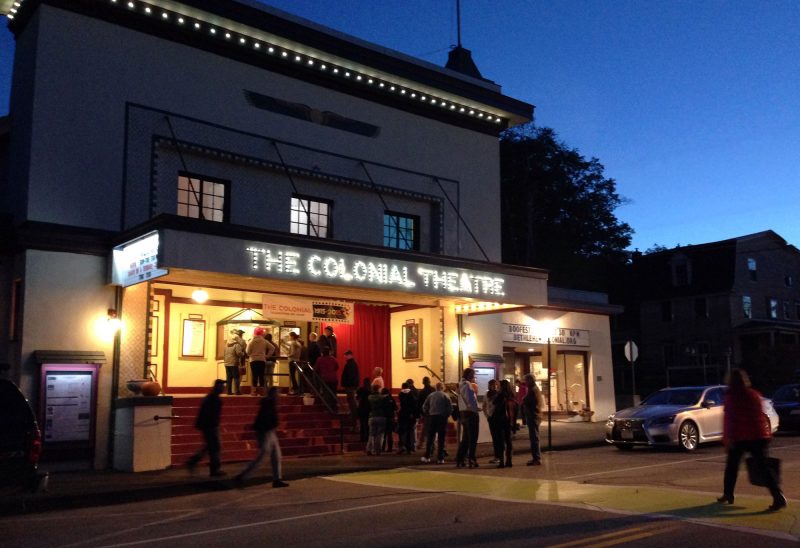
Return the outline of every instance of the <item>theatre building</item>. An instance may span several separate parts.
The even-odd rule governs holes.
[[[333,326],[340,362],[345,349],[353,349],[363,379],[382,366],[387,385],[397,389],[407,378],[437,377],[453,383],[470,363],[499,378],[532,370],[541,381],[546,346],[568,366],[563,383],[582,383],[583,393],[564,391],[562,410],[603,409],[613,400],[610,357],[604,357],[608,309],[593,309],[603,320],[589,328],[563,323],[535,333],[537,340],[512,338],[535,318],[558,318],[549,302],[546,271],[500,264],[499,131],[532,119],[533,106],[502,94],[500,86],[482,77],[463,48],[455,48],[444,68],[353,38],[252,1],[0,0],[16,40],[10,116],[0,122],[1,202],[4,224],[1,268],[4,375],[17,382],[39,412],[47,444],[87,438],[94,467],[109,463],[130,380],[156,379],[165,397],[205,393],[216,378],[225,378],[223,350],[231,329],[243,329],[245,341],[261,326],[282,344],[276,380],[287,387],[286,341],[291,331],[304,340]],[[577,354],[558,353],[566,340]],[[250,378],[244,377],[243,392],[250,393]]]

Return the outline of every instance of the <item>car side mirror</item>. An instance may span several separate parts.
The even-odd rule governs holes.
[[[708,408],[712,407],[716,405],[716,402],[713,400],[706,400],[702,403],[702,407],[707,408]]]

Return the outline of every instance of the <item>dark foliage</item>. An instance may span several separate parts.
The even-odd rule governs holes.
[[[501,170],[503,230],[503,262],[550,269],[550,278],[553,285],[608,291],[611,281],[618,277],[628,258],[627,248],[630,244],[633,231],[629,225],[618,220],[613,211],[625,201],[617,194],[615,180],[604,177],[604,166],[595,158],[587,160],[577,151],[560,142],[552,129],[529,125],[507,131],[501,137]]]

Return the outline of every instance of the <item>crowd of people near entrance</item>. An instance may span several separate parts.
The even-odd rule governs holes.
[[[527,464],[532,466],[541,465],[539,428],[544,410],[543,395],[530,374],[514,385],[508,380],[491,380],[480,407],[474,369],[466,367],[455,391],[448,391],[442,381],[432,385],[429,377],[422,378],[422,387],[418,389],[413,379],[405,380],[395,398],[384,379],[382,367],[374,367],[371,376],[359,380],[359,369],[352,351],[343,352],[344,364],[341,371],[336,357],[337,341],[333,328],[327,325],[322,335],[310,334],[307,348],[296,333],[290,333],[288,343],[290,394],[300,394],[303,387],[299,372],[301,362],[307,361],[334,394],[344,390],[354,430],[366,444],[366,453],[373,456],[395,452],[395,440],[397,454],[412,454],[420,449],[422,463],[444,464],[447,455],[446,446],[447,428],[451,417],[457,425],[458,441],[455,463],[457,467],[478,468],[476,453],[481,413],[487,418],[494,452],[489,464],[502,468],[512,467],[513,436],[519,429],[519,419],[527,428],[531,457]],[[281,451],[277,434],[279,389],[273,385],[275,364],[280,352],[279,345],[264,328],[256,327],[251,340],[245,344],[242,329],[232,329],[224,353],[226,380],[218,379],[202,402],[195,425],[201,431],[205,444],[186,463],[191,472],[207,453],[211,476],[221,476],[219,427],[222,405],[220,394],[241,395],[242,369],[248,358],[252,377],[252,395],[263,397],[253,424],[259,448],[257,455],[234,480],[242,486],[265,458],[270,457],[274,487],[286,487],[281,471]]]

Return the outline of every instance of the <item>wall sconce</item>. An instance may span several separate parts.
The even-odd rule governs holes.
[[[118,317],[118,312],[114,309],[108,309],[107,314],[107,322],[108,328],[112,333],[116,333],[120,329],[121,321]]]
[[[205,290],[201,289],[196,289],[192,294],[192,299],[196,302],[200,304],[205,303],[208,299],[208,294]]]

